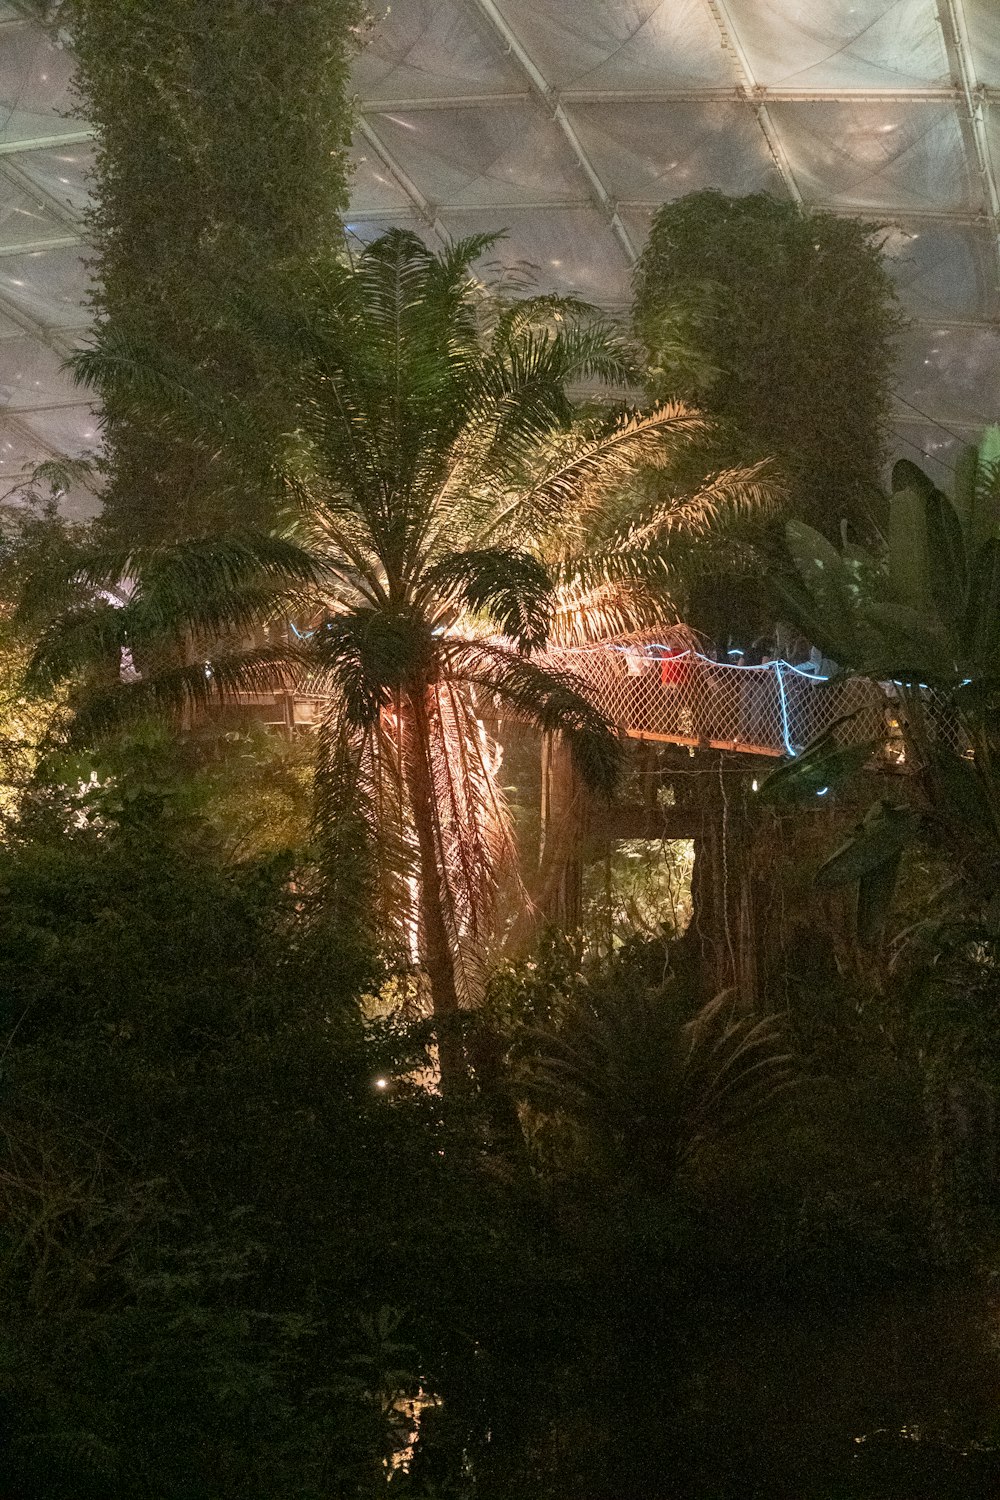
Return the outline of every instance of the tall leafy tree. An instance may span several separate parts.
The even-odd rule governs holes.
[[[376,914],[418,951],[429,982],[446,1081],[463,1076],[462,1046],[454,1018],[469,971],[463,957],[487,928],[497,867],[510,849],[510,834],[480,711],[492,700],[543,730],[565,735],[582,777],[593,789],[610,791],[619,759],[615,734],[569,674],[551,670],[539,656],[548,640],[554,601],[550,575],[531,543],[621,484],[637,463],[655,463],[670,447],[664,440],[698,428],[698,414],[674,403],[641,415],[615,404],[578,414],[566,391],[583,379],[621,386],[634,375],[629,345],[609,324],[575,301],[528,299],[505,304],[485,296],[470,267],[493,242],[478,236],[433,255],[414,234],[393,230],[355,260],[327,260],[292,313],[241,311],[282,369],[282,390],[298,422],[279,451],[249,441],[246,425],[197,369],[158,365],[147,350],[106,330],[99,347],[78,359],[78,374],[124,407],[156,397],[164,414],[212,433],[234,462],[268,478],[288,508],[286,532],[101,554],[82,564],[76,580],[98,590],[127,575],[134,586],[125,607],[76,605],[51,625],[35,658],[35,680],[50,682],[102,658],[111,676],[81,714],[81,732],[135,710],[200,704],[227,693],[307,687],[325,702],[318,780],[321,832],[337,898]],[[144,675],[126,688],[116,680],[120,653],[127,648]]]

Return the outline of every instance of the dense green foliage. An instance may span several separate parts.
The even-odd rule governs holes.
[[[81,559],[72,575],[102,592],[94,609],[75,606],[47,629],[36,656],[36,681],[54,683],[98,662],[111,691],[91,697],[77,731],[144,707],[176,709],[239,693],[302,685],[327,702],[318,747],[320,820],[342,893],[346,851],[367,851],[371,879],[362,886],[354,857],[347,897],[387,934],[412,926],[441,1028],[474,991],[478,948],[490,931],[498,866],[514,860],[509,828],[482,722],[483,700],[562,739],[585,782],[604,795],[614,784],[619,756],[612,728],[570,675],[540,658],[562,603],[578,607],[583,564],[572,551],[547,568],[546,542],[563,527],[570,545],[602,516],[604,547],[587,558],[590,590],[656,577],[684,508],[672,498],[617,515],[610,500],[640,461],[653,466],[702,423],[697,413],[675,402],[641,413],[619,403],[580,411],[567,392],[580,379],[620,388],[633,372],[633,350],[608,320],[575,299],[524,298],[511,302],[483,294],[472,267],[494,239],[478,235],[433,255],[413,232],[393,230],[355,257],[318,261],[285,311],[244,307],[245,325],[276,369],[296,423],[294,439],[280,444],[234,423],[228,393],[198,368],[162,364],[157,350],[111,328],[75,360],[79,376],[140,416],[152,391],[181,432],[203,418],[217,424],[224,450],[244,470],[255,455],[293,505],[283,532],[108,552]],[[727,505],[762,504],[763,489],[754,472],[725,475],[689,507],[707,515]],[[464,1071],[460,1046],[442,1043],[442,1068],[449,1081]],[[125,575],[134,586],[122,609],[107,608],[106,591]],[[140,683],[119,683],[120,654],[127,646],[143,676]]]
[[[470,274],[482,238],[432,257],[415,235],[392,233],[352,262],[329,249],[343,188],[345,32],[352,0],[61,1],[82,59],[84,106],[102,131],[97,239],[106,327],[78,368],[103,391],[112,441],[108,514],[98,546],[72,547],[49,516],[8,547],[0,593],[19,593],[0,750],[26,749],[0,859],[0,1492],[25,1500],[417,1500],[767,1500],[996,1494],[995,1361],[975,1274],[997,1269],[997,919],[988,900],[969,922],[927,922],[923,891],[957,855],[965,878],[995,862],[996,838],[969,831],[992,787],[996,538],[980,525],[996,476],[972,472],[962,515],[912,473],[894,503],[888,559],[824,541],[844,516],[866,529],[886,393],[885,342],[895,323],[882,268],[865,229],[759,199],[694,198],[662,210],[640,270],[640,313],[655,391],[697,393],[724,421],[702,450],[731,472],[697,492],[678,473],[629,489],[636,459],[658,459],[663,433],[704,427],[690,408],[579,412],[566,393],[579,375],[621,384],[635,373],[624,340],[575,301],[491,302]],[[897,858],[901,828],[945,826],[897,897],[910,936],[888,963],[847,965],[814,932],[781,951],[754,1010],[745,995],[705,996],[672,923],[614,929],[581,960],[564,934],[485,973],[477,939],[508,844],[484,703],[570,736],[592,783],[610,789],[618,758],[609,727],[568,678],[532,659],[549,638],[585,639],[593,618],[633,624],[669,575],[671,539],[767,498],[755,460],[774,454],[784,467],[802,524],[784,586],[811,637],[851,662],[858,621],[893,648],[879,668],[938,682],[942,640],[960,643],[943,674],[956,714],[979,733],[976,764],[928,759],[928,810],[884,809],[837,858],[862,878]],[[313,746],[269,740],[240,719],[191,718],[224,698],[306,679],[328,692],[329,713]],[[23,701],[17,670],[60,575],[72,598],[33,656],[36,685],[75,684],[73,748],[47,704],[29,744],[10,732]],[[789,802],[856,768],[831,741],[778,782]],[[934,1328],[900,1353],[917,1279]],[[484,1005],[459,1019],[457,977],[469,955]],[[120,722],[166,708],[187,716],[183,734],[156,717],[123,736]],[[410,956],[415,947],[432,982],[436,1033]],[[307,757],[318,748],[317,818],[309,818]],[[927,1340],[948,1381],[928,1391]],[[736,819],[722,810],[722,881]],[[267,532],[280,498],[292,528]],[[120,682],[126,648],[143,676]],[[891,589],[889,613],[864,590]]]
[[[869,534],[878,510],[892,359],[891,337],[900,327],[892,285],[870,224],[812,211],[759,194],[731,200],[716,192],[700,192],[660,207],[637,271],[635,325],[649,357],[648,383],[653,394],[691,398],[722,423],[716,442],[719,464],[775,457],[787,474],[794,513],[835,538],[844,518],[862,535]]]
[[[954,1103],[954,1048],[940,1000],[927,990],[914,1014],[806,978],[790,1015],[760,1028],[717,1006],[703,1013],[675,985],[662,988],[663,944],[643,943],[582,972],[559,943],[496,980],[485,1017],[505,1056],[493,1088],[519,1103],[521,1128],[509,1131],[489,1090],[449,1108],[409,1079],[425,1041],[419,1030],[376,1020],[364,995],[380,978],[370,955],[349,946],[314,901],[308,864],[283,857],[230,862],[164,745],[143,739],[120,749],[95,786],[41,781],[16,838],[0,849],[0,964],[4,1017],[0,1419],[4,1427],[0,1484],[23,1500],[223,1500],[349,1500],[392,1494],[514,1500],[654,1493],[664,1471],[677,1475],[684,1500],[746,1500],[843,1472],[864,1496],[850,1433],[879,1427],[891,1410],[927,1424],[919,1445],[888,1451],[901,1485],[951,1462],[968,1485],[990,1460],[988,1450],[960,1460],[961,1431],[984,1432],[975,1400],[955,1433],[921,1385],[926,1342],[898,1359],[899,1391],[888,1404],[873,1367],[815,1425],[824,1468],[807,1459],[805,1428],[784,1452],[759,1432],[776,1414],[749,1390],[744,1421],[730,1408],[735,1352],[760,1366],[779,1403],[791,1394],[765,1351],[777,1328],[835,1347],[845,1296],[879,1295],[975,1254],[990,1215],[981,1193],[989,1170]],[[965,1359],[989,1379],[965,1322],[944,1302],[942,1359]],[[1000,1075],[988,1025],[964,1049],[987,1093]],[[413,1434],[404,1403],[421,1391],[443,1404],[425,1409],[409,1474],[383,1466],[405,1456]]]
[[[288,859],[225,864],[209,825],[189,812],[183,784],[151,775],[149,755],[131,752],[94,792],[67,808],[58,785],[43,788],[22,837],[2,850],[3,917],[0,932],[4,1038],[2,1297],[5,1335],[0,1363],[0,1411],[5,1431],[0,1486],[20,1497],[170,1497],[375,1495],[385,1486],[381,1461],[406,1443],[393,1401],[413,1394],[455,1337],[503,1337],[501,1310],[526,1272],[515,1249],[519,1209],[404,1075],[423,1054],[420,1043],[362,1018],[357,999],[375,973],[368,955],[351,950],[310,901],[307,868],[290,885]]]
[[[95,249],[93,305],[109,329],[211,373],[243,410],[248,424],[280,431],[282,413],[257,393],[275,374],[237,330],[221,326],[221,311],[237,287],[256,298],[273,299],[282,280],[341,238],[338,216],[346,201],[346,154],[351,128],[346,93],[352,36],[362,10],[356,0],[214,0],[210,6],[199,0],[59,0],[42,8],[70,34],[78,64],[80,111],[98,130],[95,198],[87,230]],[[162,430],[155,400],[124,410],[105,394],[105,432],[109,448],[104,518],[120,537],[177,537],[268,516],[274,497],[233,470],[209,440],[180,445]]]
[[[905,848],[922,834],[947,852],[952,878],[934,916],[959,920],[970,933],[991,937],[995,930],[993,907],[1000,877],[1000,793],[995,766],[1000,744],[997,661],[1000,617],[1000,430],[991,428],[980,445],[963,453],[950,498],[909,460],[895,464],[885,541],[870,549],[846,546],[838,550],[814,529],[794,521],[788,524],[786,567],[774,579],[786,611],[807,636],[847,670],[896,684],[899,724],[908,764],[917,774],[917,797],[879,799],[851,839],[822,866],[817,878],[828,885],[858,883],[858,925],[864,941],[875,943],[882,938]],[[844,748],[832,731],[769,779],[764,796],[789,800],[813,795],[820,784],[834,787],[856,775],[873,746]]]

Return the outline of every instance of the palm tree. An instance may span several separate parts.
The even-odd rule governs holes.
[[[522,1094],[534,1108],[567,1121],[584,1144],[584,1159],[602,1163],[614,1181],[630,1176],[655,1190],[672,1191],[681,1172],[696,1167],[705,1152],[721,1145],[766,1111],[794,1081],[792,1058],[785,1049],[777,1017],[741,1013],[733,992],[724,992],[692,1012],[673,980],[655,989],[604,983],[581,987],[549,1025],[528,1035],[532,1046],[522,1061],[519,1081]]]
[[[98,659],[114,667],[126,646],[142,670],[142,682],[92,690],[80,721],[81,733],[137,711],[198,705],[227,694],[308,688],[326,701],[317,778],[319,819],[336,898],[380,913],[385,927],[405,927],[428,979],[445,1085],[465,1076],[457,1019],[462,989],[472,987],[465,957],[488,925],[497,865],[510,851],[510,833],[480,708],[492,700],[545,731],[564,735],[585,784],[609,792],[619,763],[616,735],[571,677],[536,659],[548,639],[554,601],[549,573],[530,543],[621,484],[637,463],[657,463],[669,438],[699,429],[702,419],[684,406],[668,403],[643,416],[618,405],[577,413],[566,387],[581,380],[622,387],[633,375],[629,346],[607,322],[574,299],[532,298],[506,303],[487,297],[470,270],[495,237],[475,236],[433,255],[414,234],[396,230],[375,241],[355,260],[335,258],[280,312],[238,308],[238,314],[280,349],[299,424],[279,454],[261,455],[239,417],[202,388],[199,372],[164,367],[108,332],[76,361],[78,379],[122,397],[158,393],[165,420],[195,425],[202,441],[240,454],[251,483],[270,482],[283,497],[288,519],[281,535],[238,537],[94,556],[79,567],[76,582],[98,590],[127,575],[133,590],[124,608],[76,606],[56,619],[43,636],[32,671],[37,683],[61,679]],[[360,852],[372,878],[357,881]]]

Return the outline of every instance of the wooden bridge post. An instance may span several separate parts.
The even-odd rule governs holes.
[[[568,932],[576,932],[581,925],[584,851],[590,799],[563,737],[546,733],[542,746],[541,823],[541,845],[539,854],[538,905],[543,920]]]

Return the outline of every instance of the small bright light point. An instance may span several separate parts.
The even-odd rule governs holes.
[[[382,1090],[386,1089],[388,1086],[388,1080],[385,1078],[379,1078],[375,1080],[375,1087]]]
[[[830,790],[829,785],[817,791],[816,796],[825,796]]]
[[[751,788],[753,792],[757,792],[759,789],[759,784],[757,779],[753,779],[751,784]]]

